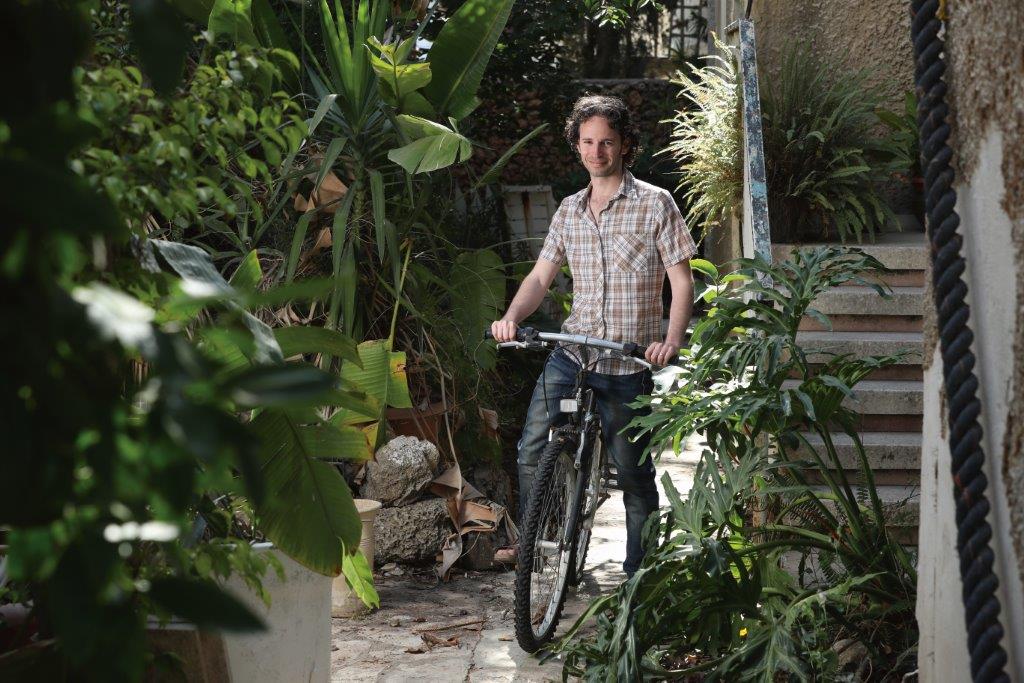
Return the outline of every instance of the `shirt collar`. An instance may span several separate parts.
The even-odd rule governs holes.
[[[633,199],[637,198],[637,189],[635,180],[629,169],[624,169],[621,183],[618,190],[610,199],[615,199],[623,197],[627,197]],[[590,183],[584,191],[579,196],[577,203],[577,208],[584,211],[586,203],[590,196],[592,189],[592,183]]]

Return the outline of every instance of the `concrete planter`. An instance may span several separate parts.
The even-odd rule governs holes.
[[[275,571],[268,571],[262,582],[272,599],[269,608],[236,577],[229,578],[225,587],[265,620],[269,630],[261,633],[224,635],[224,644],[232,680],[238,683],[275,683],[281,681],[328,682],[330,677],[331,623],[331,592],[332,578],[309,570],[265,542],[254,546],[259,550],[276,554],[284,569],[285,581],[280,581]]]
[[[348,586],[343,575],[333,578],[331,602],[331,616],[335,617],[348,618],[367,612],[367,608]],[[360,549],[372,569],[374,565],[374,519],[381,507],[380,501],[364,499],[355,499],[355,503],[362,525],[361,532]]]

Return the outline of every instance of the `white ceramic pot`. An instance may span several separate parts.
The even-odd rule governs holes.
[[[331,615],[335,617],[349,618],[366,612],[368,609],[362,602],[351,590],[345,580],[344,574],[333,579]],[[372,570],[374,563],[374,519],[382,504],[378,501],[366,499],[355,499],[354,501],[362,524],[361,531],[360,549]]]

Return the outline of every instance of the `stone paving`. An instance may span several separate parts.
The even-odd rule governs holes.
[[[402,576],[374,576],[382,607],[363,617],[333,620],[332,679],[334,683],[365,681],[384,682],[428,681],[439,683],[469,681],[477,683],[561,681],[561,664],[555,660],[542,665],[538,660],[522,651],[514,640],[512,571],[472,572],[455,575],[448,584],[437,583],[430,570],[412,570]],[[568,597],[559,632],[563,632],[596,596],[613,588],[626,577],[620,568],[625,546],[624,513],[620,493],[614,492],[598,512],[590,548],[585,579],[579,590]],[[693,441],[681,457],[665,456],[658,466],[659,473],[668,472],[681,493],[689,489],[700,445]]]

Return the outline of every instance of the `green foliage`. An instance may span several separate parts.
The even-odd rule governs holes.
[[[253,184],[273,184],[274,171],[289,154],[297,150],[306,131],[299,107],[283,93],[272,89],[282,76],[269,50],[241,46],[236,50],[216,52],[209,63],[196,66],[179,98],[163,99],[144,83],[142,73],[135,66],[117,63],[76,71],[81,117],[96,127],[98,135],[74,158],[73,167],[88,180],[91,186],[103,190],[123,215],[132,218],[132,229],[141,233],[143,222],[152,218],[156,225],[172,225],[172,234],[180,239],[185,227],[206,220],[213,229],[234,216],[240,204],[253,208],[259,218],[260,206],[253,196]]]
[[[467,351],[473,354],[478,364],[485,369],[494,369],[496,360],[496,347],[492,344],[482,344],[471,336],[473,331],[488,329],[490,324],[499,317],[504,303],[505,279],[501,258],[490,249],[462,253],[455,259],[450,276],[453,316],[459,327],[467,332]]]
[[[884,681],[912,670],[917,637],[914,616],[916,576],[912,561],[886,525],[891,510],[882,508],[855,426],[855,415],[841,402],[869,372],[896,362],[900,357],[834,358],[817,367],[807,362],[809,351],[796,342],[796,329],[817,296],[829,288],[849,283],[868,284],[864,277],[884,271],[879,261],[856,250],[823,248],[795,253],[792,259],[773,266],[758,260],[742,260],[740,274],[725,276],[741,284],[731,288],[710,264],[698,264],[711,282],[696,294],[716,304],[695,330],[689,365],[680,371],[666,394],[647,400],[653,411],[637,423],[652,433],[652,449],[679,448],[683,439],[696,432],[707,440],[690,494],[683,498],[666,475],[662,479],[670,505],[645,528],[646,559],[636,574],[611,594],[595,600],[555,649],[566,654],[564,673],[595,681],[681,678],[703,671],[708,680],[834,680],[840,676],[834,644],[847,639],[864,645],[875,676]],[[830,434],[837,426],[854,439],[861,482],[853,483],[840,462]],[[825,445],[816,452],[803,435],[808,431],[821,436]],[[784,559],[799,564],[795,575],[782,568]],[[761,287],[757,276],[772,278],[775,289]]]
[[[513,0],[467,0],[448,20],[437,36],[430,50],[429,56],[433,77],[424,89],[424,94],[433,103],[440,114],[449,116],[458,121],[469,115],[479,104],[476,93],[480,86],[485,69],[491,54],[507,21],[513,4]]]
[[[465,160],[470,156],[472,149],[470,141],[455,130],[422,118],[404,114],[397,117],[398,126],[412,142],[400,148],[392,150],[388,153],[388,158],[412,174],[435,171]]]
[[[578,0],[581,7],[590,21],[594,22],[600,26],[609,26],[622,29],[626,28],[636,21],[641,11],[651,9],[660,10],[662,5],[656,0]]]
[[[270,167],[272,152],[293,149],[285,130],[299,127],[268,88],[253,86],[251,101],[237,95],[234,71],[261,70],[258,53],[211,52],[213,62],[197,66],[181,96],[192,104],[181,107],[154,95],[114,40],[126,35],[120,28],[97,30],[105,42],[86,68],[89,26],[78,6],[18,2],[0,10],[0,19],[18,39],[4,44],[4,57],[22,66],[5,72],[4,87],[24,94],[0,103],[0,178],[6,189],[0,201],[10,228],[0,234],[0,270],[7,310],[19,323],[4,327],[3,412],[11,456],[5,463],[0,519],[7,547],[4,601],[14,598],[30,603],[39,643],[0,656],[0,678],[140,680],[146,663],[146,617],[179,615],[212,630],[260,627],[259,620],[217,586],[234,572],[267,599],[258,581],[273,561],[255,554],[248,543],[271,507],[309,490],[283,486],[266,462],[267,447],[248,418],[294,411],[311,455],[301,464],[318,475],[316,493],[331,503],[331,537],[308,539],[322,529],[312,523],[282,541],[295,541],[297,559],[341,572],[343,548],[356,548],[358,522],[340,474],[318,458],[327,454],[332,461],[351,452],[343,431],[323,421],[319,408],[359,399],[335,377],[301,363],[286,363],[270,327],[246,309],[318,294],[334,283],[305,282],[270,293],[256,291],[262,276],[256,254],[244,253],[230,286],[204,251],[161,240],[130,240],[127,225],[140,229],[151,215],[187,220],[223,200],[198,185],[171,200],[129,192],[147,184],[154,195],[175,192],[176,173],[194,164],[212,181],[211,168],[262,183],[263,169],[247,174],[243,138],[251,132]],[[139,36],[159,28],[137,3],[135,17]],[[318,498],[291,499],[289,514],[305,515]],[[296,456],[279,449],[273,462],[287,465]],[[329,350],[344,355],[352,345],[336,339]],[[308,350],[309,339],[291,338],[292,350]],[[125,192],[104,185],[106,175],[124,184]],[[53,44],[38,50],[38,35],[47,35]],[[152,78],[174,81],[170,71]]]
[[[881,194],[880,185],[890,179],[894,168],[886,153],[886,143],[876,136],[878,94],[867,85],[867,72],[841,73],[805,49],[793,47],[785,56],[778,76],[766,78],[762,94],[763,131],[769,208],[775,241],[790,241],[796,239],[820,239],[833,229],[843,241],[853,237],[859,242],[895,222],[893,213]]]
[[[883,151],[889,154],[891,163],[896,172],[915,177],[921,176],[919,134],[917,123],[917,98],[914,91],[908,91],[904,98],[904,107],[902,112],[895,112],[882,108],[876,110],[877,117],[889,130],[890,134]]]
[[[730,55],[728,59],[712,56],[706,58],[707,63],[693,69],[691,73],[677,72],[674,82],[681,86],[680,95],[685,103],[672,120],[673,129],[671,143],[662,153],[668,153],[676,162],[680,175],[679,188],[684,190],[687,223],[692,227],[699,226],[704,234],[713,225],[726,218],[738,207],[742,193],[743,171],[743,140],[739,85],[735,61]],[[716,42],[720,49],[727,50],[723,43]]]

